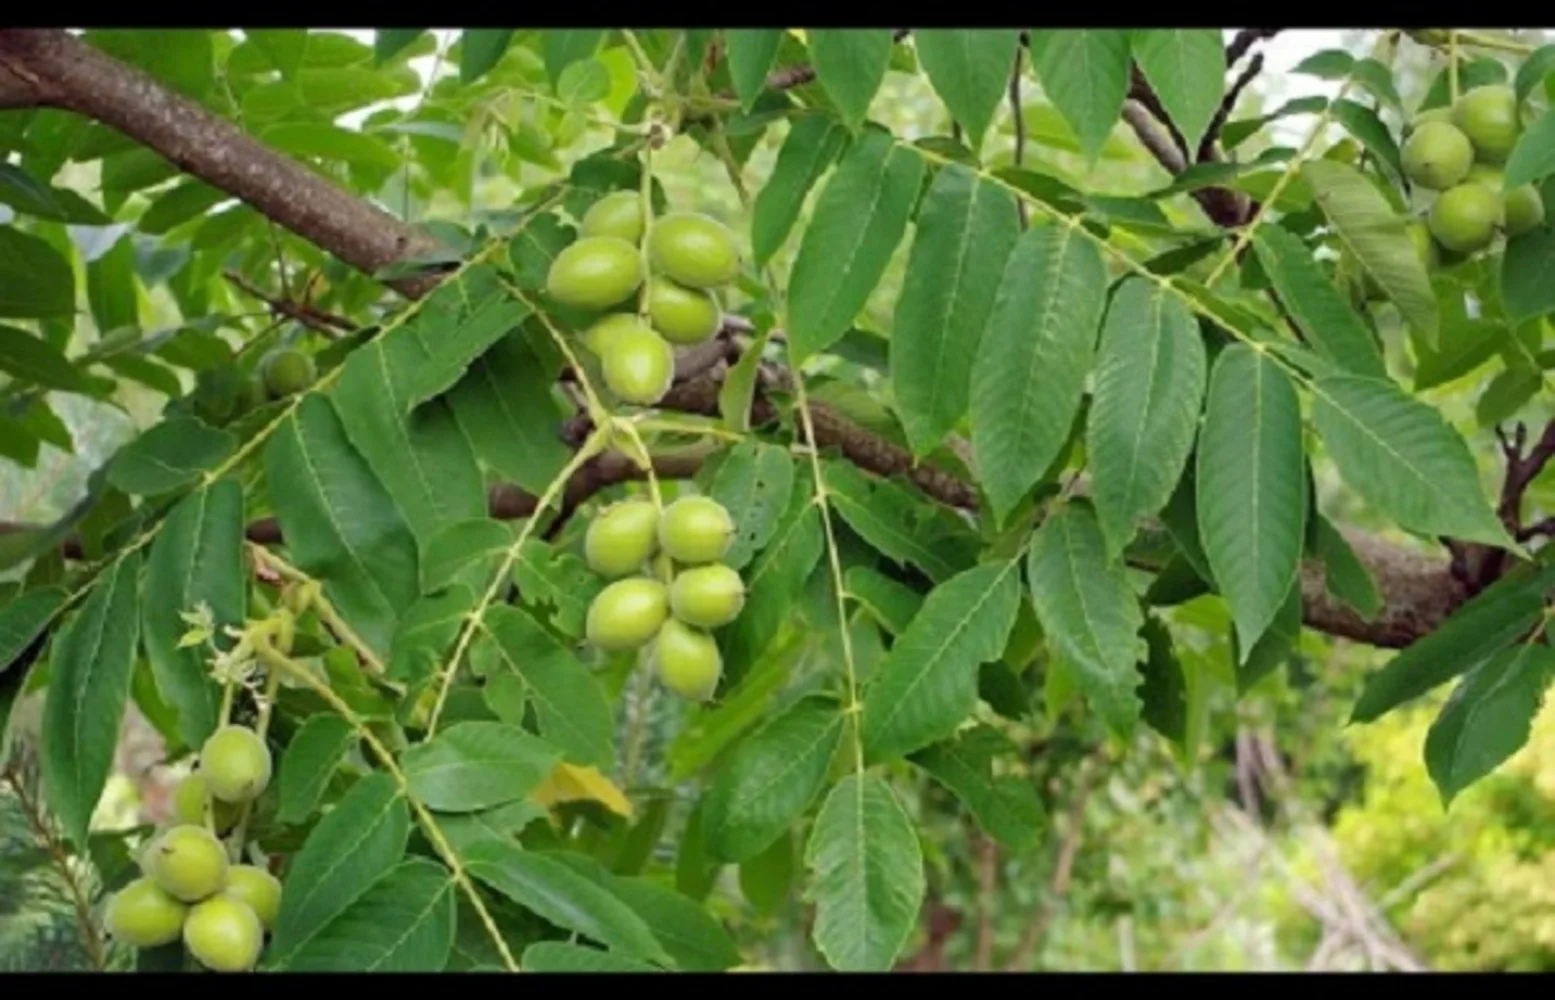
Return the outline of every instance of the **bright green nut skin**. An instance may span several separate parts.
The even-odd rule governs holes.
[[[228,870],[227,854],[221,842],[205,827],[186,824],[170,828],[157,839],[143,857],[145,870],[166,893],[182,902],[195,902],[213,895],[225,886]]]
[[[585,536],[585,558],[591,569],[599,575],[612,579],[640,571],[641,567],[657,550],[659,513],[650,500],[630,499],[613,505],[592,519]]]
[[[642,280],[642,261],[638,248],[626,240],[611,236],[583,237],[561,251],[553,261],[547,277],[547,293],[564,306],[592,310],[604,310],[623,302],[638,288]]]
[[[224,895],[238,900],[248,905],[258,917],[265,932],[272,930],[280,907],[282,888],[281,882],[269,872],[259,867],[248,865],[235,865],[229,870],[227,887],[223,891]]]
[[[717,333],[722,321],[722,312],[716,298],[709,291],[688,288],[665,278],[655,276],[649,279],[647,296],[649,316],[653,326],[665,339],[674,344],[691,345],[704,342]]]
[[[239,972],[251,970],[257,962],[263,946],[263,926],[257,914],[244,902],[223,893],[192,907],[183,927],[183,937],[186,948],[206,968],[220,972]]]
[[[1526,233],[1542,225],[1545,220],[1545,207],[1539,191],[1534,185],[1528,183],[1504,195],[1504,218],[1503,223],[1506,234],[1510,237],[1515,237]]]
[[[1514,147],[1521,131],[1516,94],[1512,87],[1504,85],[1478,87],[1462,95],[1453,107],[1453,123],[1470,141],[1479,160],[1491,163],[1503,163]]]
[[[196,771],[185,777],[176,787],[173,795],[174,813],[180,823],[198,825],[205,824],[205,812],[207,801],[212,807],[214,824],[218,833],[225,832],[235,825],[240,811],[236,805],[210,797],[208,785],[203,775]]]
[[[206,742],[201,751],[200,770],[213,797],[224,802],[239,804],[252,801],[264,792],[270,781],[273,767],[272,756],[263,738],[252,730],[239,725],[226,725],[217,730]]]
[[[708,216],[690,213],[672,213],[656,221],[651,228],[648,239],[650,265],[654,272],[690,288],[706,289],[729,284],[738,277],[740,266],[739,251],[732,235],[726,227]]]
[[[178,940],[189,908],[186,904],[168,894],[152,878],[144,877],[130,883],[112,897],[105,912],[105,927],[114,939],[137,949],[155,948]]]
[[[677,562],[694,565],[715,562],[723,556],[734,538],[735,526],[726,508],[706,496],[687,496],[677,500],[666,508],[660,522],[659,537],[661,548]]]
[[[712,637],[673,618],[665,622],[659,633],[653,650],[657,673],[662,683],[673,692],[689,700],[702,702],[712,697],[721,676],[721,655]]]
[[[609,345],[620,331],[629,327],[642,326],[641,321],[635,313],[625,312],[617,312],[606,315],[592,324],[584,334],[584,345],[596,356],[602,358],[607,354]]]
[[[1489,245],[1501,216],[1502,204],[1500,196],[1479,183],[1465,183],[1443,192],[1432,207],[1429,217],[1429,225],[1432,235],[1445,249],[1458,253],[1473,253]]]
[[[624,325],[611,337],[608,349],[602,356],[602,373],[607,387],[619,400],[641,406],[651,406],[660,401],[673,383],[675,361],[673,349],[656,331],[639,323],[629,327]]]
[[[1463,183],[1476,183],[1485,187],[1496,195],[1501,209],[1497,217],[1497,225],[1503,225],[1505,201],[1504,188],[1504,172],[1498,167],[1491,164],[1476,162],[1471,168]]]
[[[704,629],[718,628],[731,622],[739,615],[745,600],[745,587],[739,574],[729,566],[717,563],[685,569],[677,575],[670,588],[671,609],[676,617],[683,622]]]
[[[1474,150],[1467,137],[1451,124],[1432,121],[1419,126],[1405,143],[1402,153],[1405,173],[1414,184],[1432,190],[1445,190],[1463,181],[1474,161]]]
[[[294,348],[278,348],[267,353],[260,362],[260,376],[266,391],[271,398],[278,399],[300,392],[312,384],[316,377],[316,367],[310,355]]]
[[[641,197],[637,192],[621,191],[610,194],[595,202],[586,212],[582,220],[581,232],[583,236],[607,236],[619,238],[635,245],[640,242],[644,229],[644,220],[641,205]]]
[[[668,616],[668,590],[660,581],[644,577],[634,577],[615,582],[605,587],[595,598],[588,610],[586,622],[586,637],[592,645],[609,652],[621,652],[639,648],[656,634]]]
[[[1415,131],[1427,123],[1436,122],[1451,124],[1452,120],[1452,111],[1450,107],[1443,106],[1434,108],[1418,113],[1410,123],[1410,132]]]

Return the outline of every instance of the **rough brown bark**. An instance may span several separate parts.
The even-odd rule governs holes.
[[[404,223],[293,160],[261,144],[239,128],[158,83],[154,79],[59,29],[0,29],[0,106],[45,105],[73,111],[111,126],[209,184],[236,197],[279,224],[371,276],[387,265],[436,251],[442,246],[426,232]],[[437,284],[437,276],[420,276],[387,282],[405,295],[418,296]]]
[[[276,222],[368,274],[439,247],[434,239],[336,186],[308,168],[260,144],[239,129],[151,79],[60,30],[0,29],[0,107],[47,106],[68,109],[104,122],[179,165],[190,174],[242,200]],[[1378,621],[1367,623],[1325,593],[1318,569],[1303,573],[1306,624],[1321,631],[1383,646],[1403,646],[1432,630],[1465,596],[1444,563],[1374,538],[1352,535],[1350,539],[1387,599]],[[939,501],[970,511],[976,506],[975,488],[943,471],[915,464],[904,450],[871,434],[832,411],[814,407],[817,443],[837,447],[859,466],[882,475],[903,475]],[[716,370],[680,383],[664,401],[667,408],[711,413],[718,403]],[[495,516],[524,516],[534,498],[506,487],[493,497]],[[417,298],[436,286],[438,275],[389,282],[401,294]],[[770,403],[759,397],[752,418],[761,423],[774,415]],[[585,468],[583,476],[600,474]]]

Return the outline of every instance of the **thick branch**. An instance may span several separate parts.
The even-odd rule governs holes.
[[[234,125],[168,89],[150,77],[59,29],[2,29],[0,37],[0,78],[22,81],[34,103],[74,111],[111,126],[214,187],[229,193],[279,224],[371,276],[390,264],[439,250],[441,245],[425,232],[400,221],[307,168],[256,141]],[[388,282],[405,295],[417,296],[434,287],[437,277],[428,275]]]

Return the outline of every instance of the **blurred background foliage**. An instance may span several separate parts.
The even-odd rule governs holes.
[[[1405,968],[1555,970],[1555,709],[1545,707],[1527,748],[1445,810],[1422,765],[1421,746],[1439,699],[1358,727],[1346,723],[1362,677],[1388,654],[1307,634],[1293,663],[1235,702],[1228,693],[1211,705],[1197,753],[1189,762],[1145,728],[1130,746],[1112,745],[1049,684],[1046,712],[1016,738],[1028,748],[1019,773],[1041,784],[1050,816],[1050,834],[1026,852],[996,847],[930,795],[910,804],[924,843],[930,901],[906,967],[964,969],[987,964],[1049,969],[1240,970]],[[317,167],[399,215],[454,237],[509,210],[524,193],[565,177],[571,162],[612,142],[609,131],[516,95],[545,76],[534,47],[516,43],[478,86],[459,84],[453,31],[424,35],[390,64],[362,75],[336,123],[374,139],[357,157],[314,161]],[[51,852],[46,820],[30,813],[28,775],[13,769],[0,776],[0,970],[81,968],[87,959],[71,885],[100,875],[63,865]],[[71,432],[72,452],[45,445],[32,469],[0,462],[0,519],[38,523],[60,516],[83,492],[88,474],[161,412],[164,394],[126,377],[111,404],[55,393],[49,403]],[[376,286],[242,208],[215,202],[172,227],[165,238],[130,233],[142,263],[166,246],[185,254],[192,242],[223,265],[248,270],[279,253],[297,275],[316,272],[318,307],[359,314],[379,297]],[[752,967],[809,966],[804,902],[789,887],[799,867],[797,841],[785,839],[753,874],[717,898]],[[1121,124],[1094,168],[1087,170],[1070,132],[1029,77],[1025,80],[1025,161],[1095,192],[1137,196],[1170,179]],[[295,110],[267,94],[267,56],[238,32],[207,32],[217,69],[205,101],[261,135],[280,135]],[[182,772],[162,766],[155,731],[132,712],[118,771],[99,816],[106,828],[125,828],[164,819],[166,788]],[[133,303],[140,328],[157,331],[188,320],[193,300],[249,338],[307,336],[291,326],[260,333],[263,306],[216,279],[195,291],[142,280]],[[1368,53],[1373,32],[1290,30],[1269,47],[1269,66],[1245,93],[1234,117],[1251,118],[1303,93],[1330,93],[1327,83],[1287,71],[1323,47]],[[711,213],[745,230],[739,199],[720,160],[683,135],[654,158],[670,203]],[[52,183],[103,203],[121,223],[144,212],[180,181],[170,175],[127,186],[113,156],[61,163]],[[948,116],[921,74],[891,72],[871,115],[908,140],[948,132]],[[1174,626],[1201,624],[1202,643],[1178,650],[1185,662],[1229,677],[1225,606],[1204,598],[1172,608]],[[651,713],[643,757],[662,778],[685,712],[662,698]],[[885,336],[912,240],[905,239],[858,326]],[[347,65],[371,52],[372,32],[316,32],[308,56]],[[1419,47],[1404,46],[1396,63],[1398,91],[1413,108],[1437,70]],[[779,125],[750,148],[741,177],[752,193],[763,185],[787,130]],[[610,75],[612,111],[623,112],[635,89],[630,60],[619,46],[599,54]],[[1435,389],[1435,400],[1467,418],[1492,369]],[[1311,117],[1297,116],[1259,134],[1238,151],[1245,158],[1304,135]],[[1006,108],[983,152],[993,168],[1011,162],[1017,130]],[[1191,198],[1161,202],[1174,226],[1208,226]],[[82,310],[72,337],[83,346],[103,340],[96,310]],[[102,228],[53,226],[88,258]],[[820,589],[805,611],[818,634],[836,610]],[[773,260],[776,273],[787,273],[796,240]],[[127,32],[112,32],[123,56],[136,54]],[[1547,473],[1534,489],[1547,498],[1555,485]],[[1334,483],[1318,483],[1330,511]],[[661,851],[680,836],[667,829]]]

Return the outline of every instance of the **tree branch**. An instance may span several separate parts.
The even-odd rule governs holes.
[[[1270,38],[1278,34],[1285,29],[1279,28],[1251,28],[1241,30],[1226,48],[1225,57],[1227,67],[1235,64],[1256,42]]]
[[[392,263],[438,251],[442,245],[426,232],[402,222],[368,202],[340,188],[321,175],[263,145],[232,124],[141,73],[60,29],[0,29],[0,82],[9,77],[29,89],[32,104],[74,111],[109,125],[207,183],[239,199],[277,223],[371,276]],[[415,298],[436,285],[437,275],[421,275],[387,282],[393,288]]]

